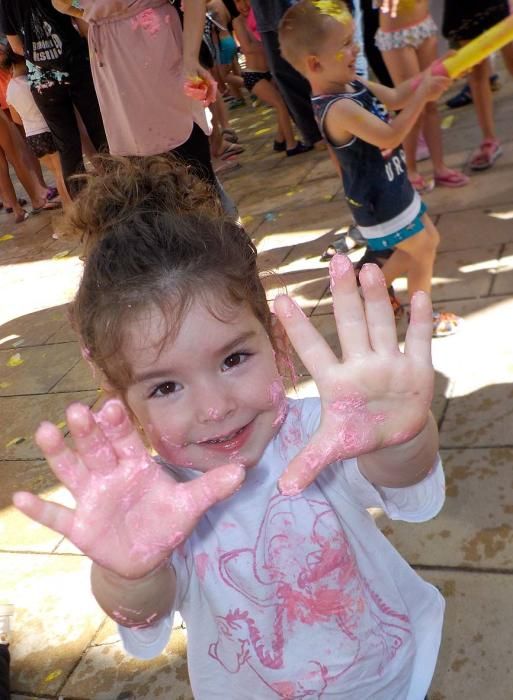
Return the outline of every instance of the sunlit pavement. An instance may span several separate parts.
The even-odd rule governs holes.
[[[436,519],[423,525],[396,524],[378,517],[379,524],[410,563],[446,595],[447,611],[443,643],[430,700],[509,700],[513,695],[511,631],[513,627],[513,386],[513,299],[513,88],[504,77],[502,90],[495,94],[498,135],[504,141],[504,154],[491,171],[473,175],[470,186],[460,189],[437,189],[425,198],[442,236],[435,271],[433,295],[436,306],[462,315],[466,322],[460,334],[432,342],[437,383],[433,409],[439,423],[448,484],[446,507]],[[165,654],[152,662],[138,662],[124,654],[114,626],[97,606],[89,591],[89,561],[58,535],[25,519],[10,506],[11,492],[23,488],[70,504],[70,496],[58,486],[31,437],[41,419],[63,422],[65,405],[77,399],[91,406],[101,399],[95,380],[84,363],[66,317],[66,304],[73,296],[81,270],[77,242],[51,239],[52,224],[48,215],[35,216],[15,227],[6,213],[0,215],[0,444],[1,450],[0,533],[0,601],[16,604],[12,649],[14,698],[51,698],[111,700],[129,698],[191,699],[185,660],[186,632],[178,625]],[[261,269],[278,273],[265,278],[270,296],[286,287],[335,348],[336,340],[326,265],[318,260],[325,247],[351,223],[337,176],[326,154],[316,152],[289,158],[272,152],[273,118],[269,109],[247,107],[232,111],[232,123],[246,148],[240,167],[222,178],[260,252]],[[480,139],[472,106],[459,111],[442,113],[447,160],[450,166],[463,166]],[[300,396],[314,391],[311,378],[301,373],[295,389]],[[396,285],[404,299],[404,279]]]

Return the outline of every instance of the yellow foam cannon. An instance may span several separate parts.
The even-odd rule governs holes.
[[[436,75],[443,75],[455,79],[481,62],[493,53],[499,50],[513,40],[513,14],[495,25],[457,51],[455,54],[434,63],[432,72]]]

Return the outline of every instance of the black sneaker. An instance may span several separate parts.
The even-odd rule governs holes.
[[[451,109],[455,109],[466,106],[472,103],[473,101],[470,87],[467,83],[459,92],[451,98],[447,100],[445,104]]]
[[[299,140],[294,148],[290,149],[286,149],[286,153],[288,157],[294,156],[300,154],[313,150],[313,145],[306,145]]]
[[[275,140],[273,144],[273,151],[278,152],[282,152],[286,151],[286,142],[284,141],[279,141]]]

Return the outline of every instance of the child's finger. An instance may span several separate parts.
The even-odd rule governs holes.
[[[234,494],[245,479],[245,469],[241,465],[233,464],[227,464],[207,472],[200,477],[182,485],[187,491],[187,502],[191,517],[196,519],[202,516],[210,507]]]
[[[117,399],[111,399],[105,403],[97,414],[95,414],[95,418],[112,447],[119,460],[129,460],[142,468],[150,459],[148,452],[137,430],[131,420],[123,403]]]
[[[382,272],[376,264],[364,264],[360,272],[359,278],[364,293],[365,311],[368,327],[368,333],[373,350],[380,354],[396,354],[398,350],[397,335],[394,314]]]
[[[101,428],[95,420],[92,411],[87,407],[79,403],[74,403],[69,406],[66,411],[67,422],[79,457],[89,470],[104,473],[109,473],[117,466],[118,462],[116,455],[112,446]]]
[[[319,378],[319,374],[329,366],[339,362],[327,343],[314,327],[297,304],[286,295],[279,295],[274,302],[274,310],[285,330],[298,355],[308,371],[315,380]]]
[[[78,491],[86,474],[86,470],[74,452],[65,443],[62,433],[54,424],[44,421],[38,428],[35,434],[35,441],[42,451],[50,467],[58,479],[75,495]]]
[[[413,296],[411,300],[410,320],[406,334],[405,343],[405,355],[425,362],[431,364],[432,360],[431,353],[433,326],[433,316],[431,300],[429,295],[421,291],[417,291]]]
[[[16,492],[13,497],[13,504],[26,515],[32,519],[49,528],[69,538],[72,531],[74,516],[74,511],[66,507],[56,503],[44,500],[28,492]]]
[[[330,276],[335,318],[337,329],[342,351],[342,356],[344,360],[365,355],[370,351],[370,346],[366,318],[363,303],[357,287],[353,266],[348,257],[337,253],[330,262]]]
[[[336,459],[335,449],[330,446],[322,432],[318,430],[312,437],[304,449],[300,451],[289,464],[278,481],[278,488],[283,495],[290,496],[295,496],[301,492],[314,481],[319,473],[329,464]]]

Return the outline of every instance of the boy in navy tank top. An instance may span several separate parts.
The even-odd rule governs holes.
[[[355,64],[359,49],[353,38],[354,24],[346,5],[340,0],[300,0],[285,13],[279,28],[280,47],[284,58],[308,79],[312,89],[313,108],[323,137],[331,146],[341,166],[346,199],[359,229],[372,250],[378,251],[393,248],[394,252],[385,262],[382,269],[387,285],[391,285],[395,278],[406,275],[408,280],[409,299],[419,290],[430,293],[433,269],[439,235],[421,199],[408,180],[403,149],[401,143],[421,114],[426,103],[437,99],[450,86],[450,79],[425,73],[421,82],[408,80],[393,89],[356,78]],[[453,334],[462,320],[449,312],[433,313],[433,335],[437,337]],[[390,119],[385,103],[389,109],[402,111],[394,119]]]

